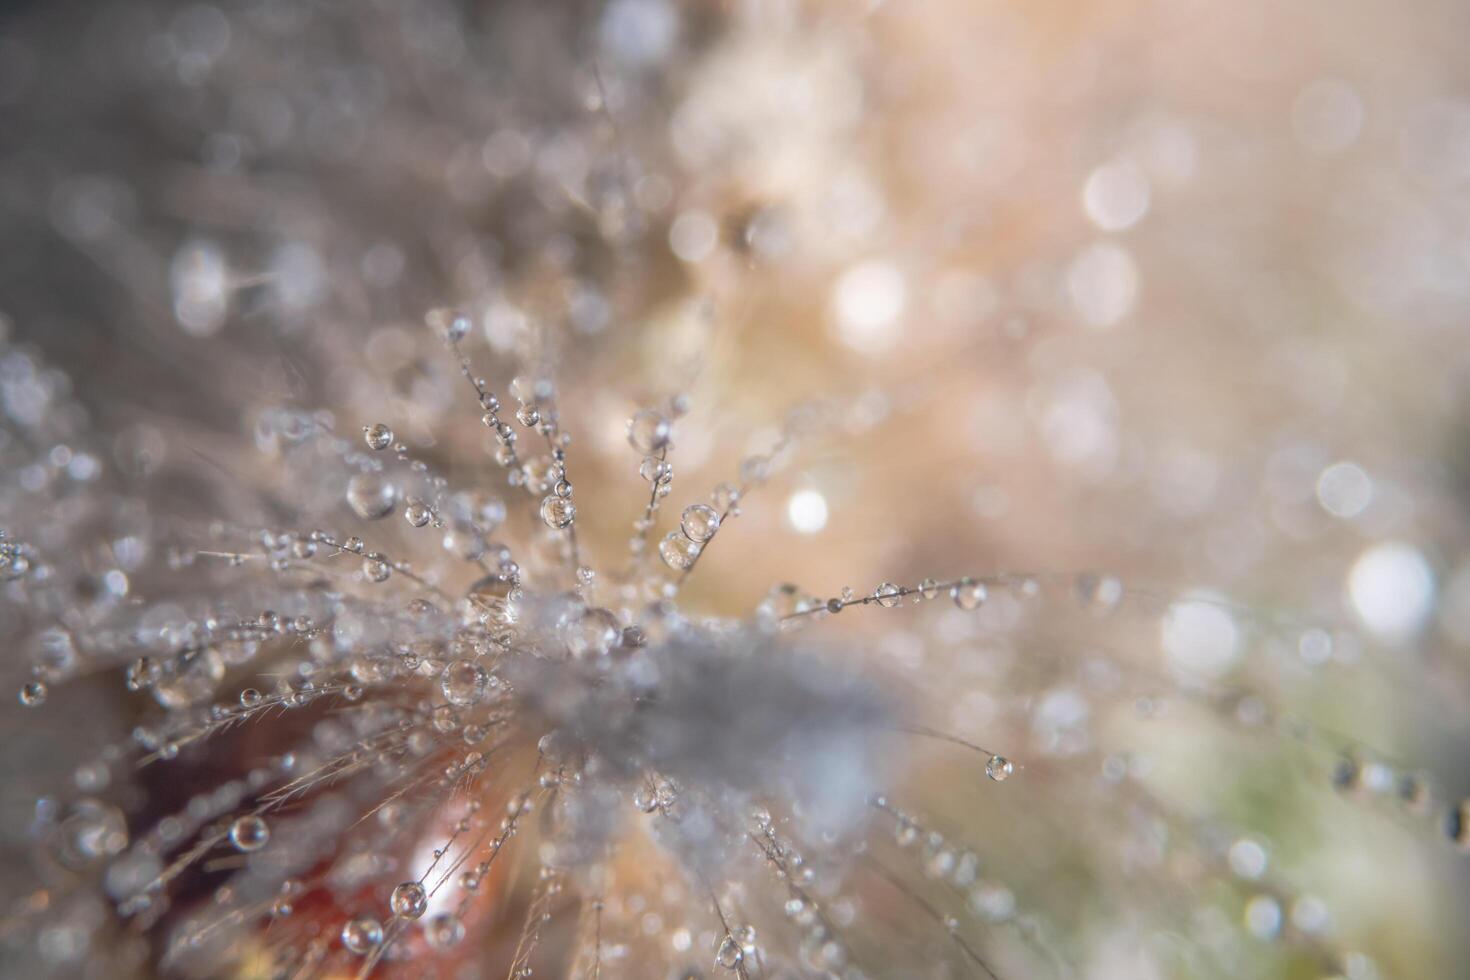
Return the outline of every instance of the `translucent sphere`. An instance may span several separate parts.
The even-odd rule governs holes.
[[[268,843],[270,835],[269,827],[266,821],[257,815],[247,815],[237,818],[232,824],[229,831],[229,840],[237,850],[248,853],[260,850]]]
[[[450,341],[457,342],[467,336],[473,324],[469,316],[462,311],[450,309],[440,309],[432,311],[427,318],[430,324],[441,326]]]
[[[423,885],[415,880],[398,884],[391,893],[390,902],[391,909],[396,916],[411,919],[419,919],[427,909],[427,892]]]
[[[704,543],[714,536],[720,524],[719,514],[707,504],[692,504],[685,508],[681,517],[681,527],[685,535],[694,542]]]
[[[711,500],[716,510],[722,513],[730,512],[741,498],[740,488],[730,483],[721,483],[714,488],[711,495]]]
[[[368,447],[376,452],[388,449],[392,445],[394,438],[394,433],[386,424],[378,423],[364,428],[364,439]]]
[[[986,775],[993,781],[1003,781],[1014,772],[1014,764],[1003,756],[993,755],[986,763]]]
[[[375,919],[365,917],[352,920],[344,924],[341,931],[341,937],[344,947],[351,952],[358,954],[368,953],[380,944],[383,938],[383,930],[381,924]]]
[[[574,504],[568,499],[554,495],[545,496],[542,502],[540,510],[541,516],[544,522],[553,529],[564,529],[574,522],[576,510]]]
[[[951,588],[951,596],[956,606],[964,611],[972,611],[980,607],[986,600],[988,596],[988,591],[985,585],[968,578],[963,578]]]
[[[19,693],[19,701],[23,706],[35,707],[44,703],[49,693],[47,685],[40,681],[32,681],[23,685]]]
[[[671,429],[668,419],[659,410],[645,409],[636,414],[628,421],[628,439],[631,446],[637,451],[647,456],[655,454],[669,444]]]
[[[672,465],[668,462],[652,456],[646,456],[640,465],[639,471],[641,478],[650,483],[657,484],[667,482],[672,476]]]
[[[162,677],[153,687],[154,698],[162,706],[169,709],[177,709],[201,702],[211,697],[226,671],[226,664],[220,651],[214,647],[206,647],[177,662],[173,672]]]
[[[431,508],[421,500],[416,498],[411,498],[405,508],[405,518],[413,527],[420,528],[428,524],[432,517]]]
[[[889,608],[894,608],[902,603],[901,589],[896,585],[887,581],[879,585],[874,593],[874,597],[880,607]]]
[[[424,933],[427,942],[433,948],[441,950],[451,948],[463,939],[465,929],[462,922],[455,916],[445,913],[431,917],[425,924]]]
[[[357,515],[366,520],[377,520],[387,517],[393,512],[398,500],[398,488],[381,474],[373,472],[357,473],[349,480],[346,493],[347,502]]]
[[[739,943],[731,936],[726,936],[720,944],[716,954],[716,965],[727,970],[734,970],[738,968],[744,959],[743,952]]]
[[[600,607],[584,610],[567,628],[566,641],[569,651],[574,658],[581,659],[602,656],[608,653],[621,637],[621,625],[616,615],[609,610]]]
[[[483,697],[488,684],[488,673],[478,664],[469,660],[457,660],[445,667],[441,680],[441,690],[447,701],[456,706],[466,706],[478,703]]]
[[[681,531],[673,531],[664,537],[659,546],[660,555],[667,566],[675,570],[686,570],[693,566],[701,550],[699,543],[693,541]]]
[[[1075,583],[1075,593],[1080,604],[1086,609],[1096,612],[1108,612],[1116,608],[1122,600],[1125,591],[1120,580],[1114,576],[1085,573],[1077,576]]]

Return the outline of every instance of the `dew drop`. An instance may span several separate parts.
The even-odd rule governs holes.
[[[567,528],[574,522],[576,511],[575,505],[568,499],[552,494],[543,499],[540,510],[543,521],[550,527],[558,530]]]
[[[388,449],[394,441],[394,433],[388,426],[382,423],[378,423],[364,428],[364,439],[367,446],[374,451],[382,451]]]
[[[375,919],[365,917],[349,921],[342,927],[341,938],[345,948],[356,954],[365,954],[379,945],[384,937],[381,924]]]
[[[882,608],[896,608],[901,602],[901,591],[898,586],[890,582],[886,582],[879,585],[873,594],[874,599]]]
[[[992,755],[986,763],[986,775],[992,780],[998,782],[1005,780],[1014,773],[1014,763],[1000,755]]]
[[[584,611],[567,627],[566,640],[569,651],[574,658],[581,659],[599,657],[607,654],[621,637],[621,624],[615,614],[608,609],[592,608]]]
[[[672,531],[663,538],[659,545],[659,552],[666,565],[675,570],[686,570],[693,566],[701,550],[701,546],[680,531]]]
[[[727,970],[736,970],[743,961],[744,955],[740,945],[732,936],[727,935],[720,944],[716,956],[716,965]]]
[[[43,682],[38,680],[26,683],[21,687],[18,697],[20,704],[27,707],[38,707],[46,701],[49,691],[47,685]]]
[[[432,517],[432,511],[425,502],[417,498],[410,498],[404,510],[406,520],[414,527],[421,528],[428,524]]]
[[[721,483],[715,487],[711,494],[711,501],[717,511],[723,514],[732,512],[742,495],[740,488],[730,483]]]
[[[1104,613],[1109,612],[1116,608],[1123,599],[1124,589],[1120,580],[1116,576],[1091,573],[1083,573],[1077,577],[1074,587],[1078,602],[1083,608],[1093,612]]]
[[[693,542],[704,543],[714,536],[719,526],[720,521],[718,513],[707,504],[692,504],[684,509],[681,518],[681,527],[685,535]]]
[[[951,589],[951,596],[956,606],[962,610],[972,611],[982,606],[988,597],[988,591],[985,585],[967,577],[958,581]]]
[[[360,517],[366,520],[379,520],[391,514],[395,507],[398,499],[398,491],[395,485],[376,472],[357,473],[349,480],[346,493],[347,501],[354,512]]]
[[[398,884],[391,893],[390,902],[391,909],[396,916],[409,919],[419,919],[427,909],[427,894],[423,885],[415,880]]]
[[[229,831],[229,840],[237,850],[248,853],[258,851],[267,844],[270,834],[269,827],[265,820],[255,815],[245,815],[236,819],[232,824]]]
[[[488,673],[478,664],[469,660],[457,660],[445,667],[441,680],[441,689],[444,696],[451,704],[461,707],[476,704],[482,699],[488,683]]]
[[[226,664],[220,650],[214,647],[207,647],[175,664],[173,672],[161,678],[153,688],[152,693],[158,703],[167,709],[177,709],[206,700],[212,696],[219,681],[223,679],[226,671]]]
[[[666,461],[652,456],[648,456],[643,459],[639,469],[640,477],[651,484],[661,484],[669,482],[672,477],[672,465]]]
[[[462,940],[465,932],[463,924],[459,918],[447,913],[441,913],[430,918],[425,925],[424,932],[428,944],[433,948],[441,950],[452,948]]]
[[[670,423],[662,413],[656,410],[646,409],[635,414],[628,422],[628,441],[635,450],[646,456],[652,455],[668,446],[670,437]]]

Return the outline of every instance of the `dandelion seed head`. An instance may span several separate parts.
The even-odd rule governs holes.
[[[1352,19],[1372,45],[1308,13],[1231,11],[1158,40],[1145,20],[947,2],[854,9],[616,0],[575,18],[538,4],[311,6],[36,6],[0,38],[0,95],[23,151],[0,168],[4,294],[19,316],[0,320],[0,632],[11,644],[1,849],[11,890],[0,927],[6,963],[27,974],[693,978],[1253,975],[1438,976],[1454,970],[1452,871],[1414,849],[1470,847],[1470,810],[1435,761],[1454,755],[1455,657],[1404,654],[1466,645],[1454,331],[1466,308],[1453,199],[1464,178],[1464,108],[1434,58],[1408,57],[1419,19],[1371,2]],[[1118,79],[1137,60],[1177,95],[1165,112]],[[1281,72],[1282,37],[1329,36]],[[1368,928],[1389,897],[1394,943]]]

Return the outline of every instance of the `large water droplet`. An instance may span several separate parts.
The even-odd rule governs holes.
[[[444,696],[450,703],[459,706],[473,705],[482,699],[488,683],[488,673],[478,664],[469,660],[457,660],[446,666],[441,679],[441,689]]]
[[[342,927],[341,938],[345,948],[356,954],[365,954],[379,945],[384,937],[381,924],[375,919],[365,917],[349,921]]]
[[[390,898],[390,907],[395,915],[410,919],[419,919],[427,909],[427,892],[423,885],[416,881],[402,882],[394,888]]]
[[[230,827],[229,838],[232,845],[238,850],[246,853],[257,851],[265,846],[270,836],[269,826],[265,820],[256,815],[251,814],[238,817]]]
[[[386,517],[392,513],[398,501],[398,488],[381,474],[373,472],[357,473],[349,480],[346,493],[347,502],[358,516],[366,520],[378,520]]]

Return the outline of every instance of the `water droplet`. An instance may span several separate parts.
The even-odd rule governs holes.
[[[405,518],[413,527],[420,528],[428,524],[432,517],[432,512],[428,505],[418,498],[410,498],[405,508]]]
[[[666,565],[675,570],[686,570],[693,566],[701,550],[701,546],[680,531],[673,531],[664,537],[659,546],[659,552]]]
[[[387,517],[395,508],[398,498],[398,491],[395,485],[376,472],[357,473],[349,480],[346,495],[349,505],[358,516],[366,520],[377,520]]]
[[[666,483],[672,479],[672,465],[666,461],[651,456],[643,458],[639,469],[640,477],[650,483]]]
[[[550,527],[554,529],[565,529],[574,522],[576,511],[575,505],[568,499],[551,494],[545,497],[542,502],[540,511],[543,521]]]
[[[476,704],[482,699],[489,681],[488,674],[479,664],[469,660],[458,660],[446,666],[441,679],[441,689],[444,696],[452,705],[465,706]]]
[[[874,598],[881,607],[888,608],[897,607],[901,602],[901,591],[898,586],[890,582],[886,582],[879,585],[873,594]]]
[[[730,483],[721,483],[716,486],[711,494],[711,501],[716,510],[722,514],[730,513],[741,498],[740,488]]]
[[[986,763],[986,775],[992,780],[998,782],[1003,781],[1014,773],[1014,763],[1000,755],[992,755]]]
[[[958,581],[951,589],[951,596],[956,606],[964,611],[972,611],[979,608],[988,599],[988,590],[985,585],[967,577]]]
[[[362,568],[364,576],[369,582],[380,583],[385,581],[390,577],[392,569],[390,565],[383,557],[376,555],[365,557]]]
[[[364,428],[364,439],[367,446],[374,451],[382,451],[388,449],[394,441],[394,433],[386,424],[378,423]]]
[[[603,656],[608,653],[621,637],[621,624],[615,614],[608,609],[592,608],[582,612],[567,628],[566,641],[569,651],[574,658],[580,659]]]
[[[100,860],[120,854],[128,845],[128,833],[126,819],[118,808],[94,799],[81,799],[62,822],[54,842],[58,857],[68,868],[79,869],[93,865]]]
[[[628,441],[635,450],[646,456],[652,455],[668,446],[671,428],[668,419],[658,410],[646,409],[635,414],[628,422]]]
[[[236,819],[231,826],[229,832],[230,843],[238,850],[247,853],[260,850],[268,842],[270,834],[269,827],[265,820],[255,815],[245,815]]]
[[[727,970],[736,970],[743,961],[744,955],[740,945],[732,936],[727,935],[720,944],[716,956],[716,965]]]
[[[165,708],[176,709],[201,702],[212,696],[219,681],[224,677],[226,666],[223,656],[217,648],[207,647],[175,663],[173,672],[162,677],[153,688],[153,695],[156,701]]]
[[[1100,613],[1111,612],[1123,600],[1124,589],[1120,580],[1114,576],[1091,573],[1084,573],[1077,576],[1075,583],[1075,591],[1078,601],[1084,609]]]
[[[681,527],[685,535],[694,542],[703,543],[713,537],[719,526],[720,521],[718,513],[707,504],[692,504],[684,509],[681,518]]]
[[[446,912],[431,917],[426,923],[424,929],[425,938],[432,948],[443,950],[453,947],[462,940],[465,932],[463,923],[456,917]]]
[[[41,705],[46,701],[49,691],[47,685],[41,681],[31,681],[21,687],[18,697],[20,703],[27,707],[36,707]]]
[[[428,897],[424,886],[416,881],[402,882],[393,889],[390,899],[390,906],[394,914],[404,918],[419,919],[426,912]]]
[[[379,945],[384,937],[381,924],[375,919],[365,917],[349,921],[342,927],[341,938],[345,948],[356,954],[365,954]]]

